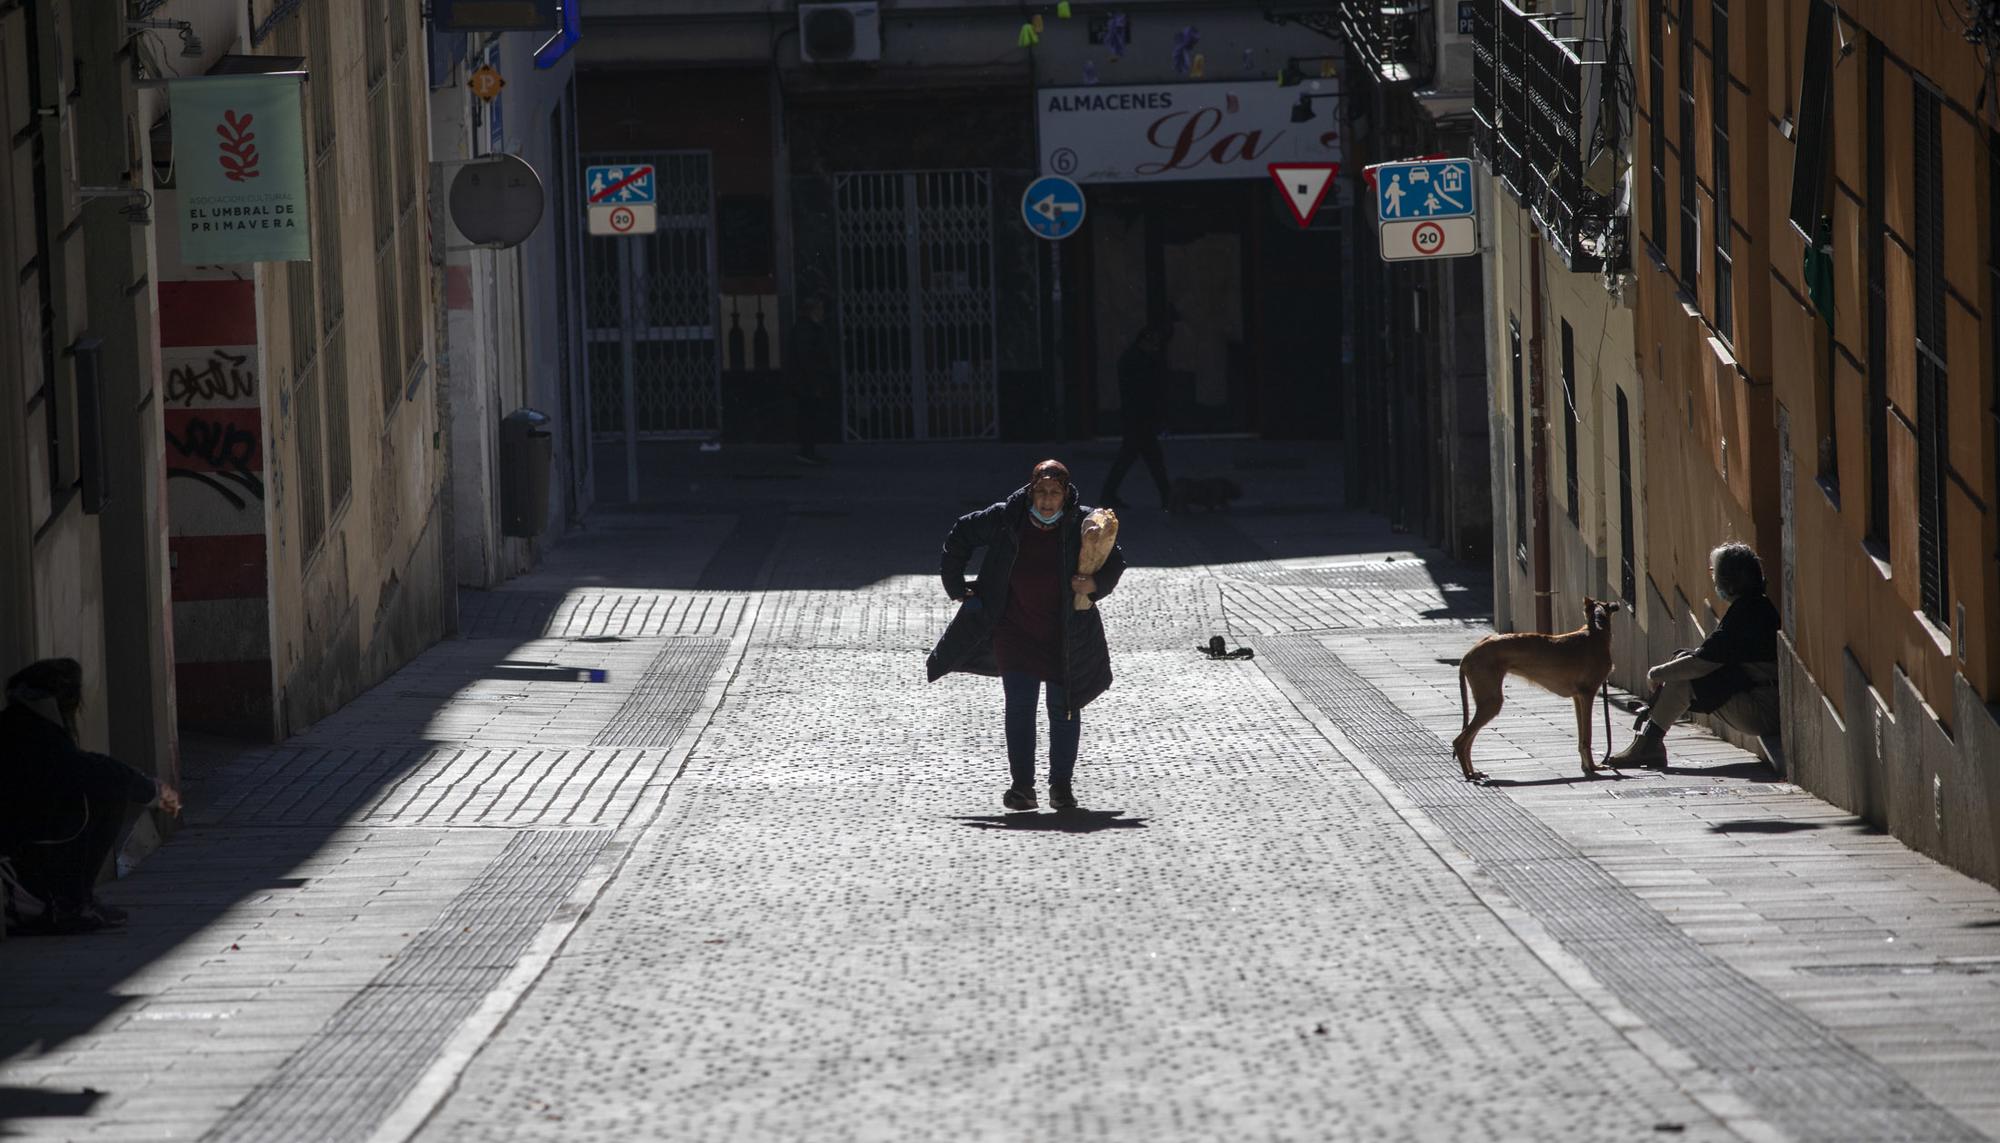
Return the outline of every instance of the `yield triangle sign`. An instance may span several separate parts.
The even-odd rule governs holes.
[[[1269,164],[1269,172],[1284,194],[1286,202],[1301,227],[1308,226],[1327,193],[1339,169],[1337,163],[1302,163],[1298,164]]]

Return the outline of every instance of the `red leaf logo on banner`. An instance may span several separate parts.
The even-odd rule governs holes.
[[[223,122],[217,125],[216,132],[221,137],[219,161],[228,179],[239,182],[259,176],[258,166],[260,157],[254,142],[256,136],[250,129],[254,116],[247,114],[239,115],[235,110],[227,110]]]

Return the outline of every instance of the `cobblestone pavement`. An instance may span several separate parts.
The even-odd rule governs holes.
[[[982,678],[923,683],[922,655],[950,615],[931,569],[948,519],[1003,492],[1034,457],[1015,447],[847,449],[831,469],[803,471],[756,449],[667,459],[644,507],[602,512],[528,577],[461,602],[464,632],[291,743],[234,757],[194,788],[189,827],[107,896],[135,907],[132,930],[99,939],[0,943],[0,1128],[39,1138],[562,1139],[1953,1139],[2000,1131],[2000,895],[1869,833],[1722,743],[1683,730],[1667,775],[1576,781],[1569,704],[1520,690],[1479,741],[1490,788],[1451,781],[1456,656],[1483,632],[1484,575],[1415,553],[1371,519],[1339,512],[1327,450],[1245,442],[1172,442],[1178,471],[1234,471],[1248,494],[1229,516],[1126,514],[1132,573],[1104,608],[1119,683],[1086,712],[1077,814],[1003,814],[998,684]],[[1212,662],[1193,653],[1213,633],[1257,647],[1256,660]],[[1102,445],[1062,450],[1087,478],[1109,462]]]

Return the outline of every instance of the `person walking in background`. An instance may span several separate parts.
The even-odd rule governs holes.
[[[1122,436],[1120,449],[1106,478],[1100,499],[1105,506],[1120,510],[1128,506],[1117,496],[1120,483],[1136,460],[1143,458],[1154,482],[1163,508],[1169,507],[1171,491],[1159,438],[1166,421],[1167,370],[1165,354],[1176,324],[1171,316],[1147,324],[1119,361],[1118,374]]]
[[[817,449],[823,427],[825,400],[834,390],[838,376],[838,354],[834,335],[826,322],[825,298],[815,292],[804,297],[792,330],[784,367],[793,408],[795,433],[798,444],[797,461],[820,466],[826,462]]]
[[[1113,592],[1127,565],[1115,543],[1094,575],[1078,574],[1083,508],[1066,466],[1051,458],[1033,465],[1030,482],[1002,501],[957,519],[944,543],[940,565],[943,587],[961,606],[926,662],[930,682],[957,671],[1000,676],[1004,697],[1004,727],[1011,781],[1001,800],[1008,810],[1036,810],[1036,703],[1045,685],[1051,744],[1049,776],[1050,803],[1057,811],[1077,808],[1072,776],[1080,745],[1080,709],[1109,688],[1112,679],[1107,642],[1098,609],[1076,610],[1076,593],[1098,601]],[[964,574],[974,550],[987,549],[975,585],[968,585]]]
[[[1613,767],[1665,768],[1668,759],[1663,740],[1668,728],[1686,712],[1712,713],[1741,732],[1761,736],[1777,733],[1780,725],[1777,656],[1777,637],[1781,626],[1779,614],[1767,595],[1762,563],[1748,545],[1730,542],[1714,549],[1710,559],[1712,579],[1719,599],[1729,605],[1714,631],[1694,651],[1680,650],[1673,659],[1650,668],[1647,676],[1655,691],[1637,738],[1608,760]]]
[[[78,748],[76,718],[82,700],[82,667],[75,659],[59,658],[35,661],[6,680],[6,707],[0,711],[0,859],[12,866],[5,892],[10,934],[54,934],[86,932],[123,925],[124,913],[95,899],[97,873],[126,837],[136,807],[152,805],[177,815],[181,806],[178,791],[115,759]],[[14,890],[16,886],[41,906],[39,912],[25,911]]]

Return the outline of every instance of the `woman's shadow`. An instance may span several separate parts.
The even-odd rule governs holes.
[[[1110,810],[1097,811],[1080,809],[1047,813],[1023,812],[981,816],[957,816],[952,819],[974,829],[1082,834],[1121,829],[1144,829],[1147,819],[1123,817],[1124,811]]]

